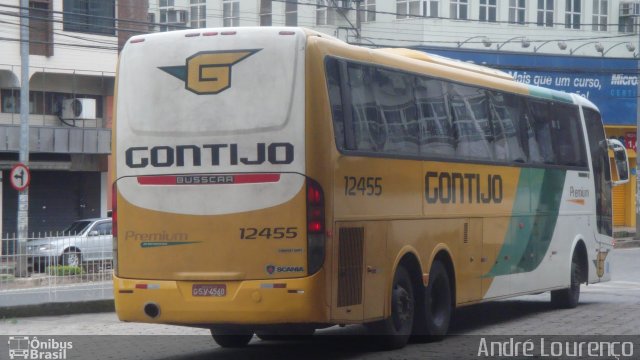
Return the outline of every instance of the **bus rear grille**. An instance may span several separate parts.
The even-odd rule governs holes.
[[[353,227],[351,228],[340,228],[339,235],[339,252],[338,275],[338,296],[337,303],[339,307],[361,304],[362,300],[363,254],[364,236],[364,227]]]

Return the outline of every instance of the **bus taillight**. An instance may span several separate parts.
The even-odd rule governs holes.
[[[111,212],[112,224],[112,233],[114,238],[117,237],[117,187],[115,181],[112,186],[112,200],[111,204],[112,208]]]
[[[307,179],[307,239],[308,247],[307,251],[308,257],[308,273],[312,274],[318,271],[323,264],[325,253],[325,236],[324,197],[322,189],[318,183],[311,179]]]
[[[118,260],[117,227],[117,187],[115,181],[112,186],[112,204],[111,202],[112,209],[111,213],[112,223],[112,267],[115,275],[118,275],[118,263],[117,258]]]

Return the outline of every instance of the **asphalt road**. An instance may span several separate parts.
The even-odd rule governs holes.
[[[540,358],[551,358],[553,347],[546,353],[540,341],[546,341],[545,345],[574,345],[585,342],[617,341],[634,347],[613,349],[619,359],[640,359],[640,263],[640,248],[615,250],[611,255],[615,265],[612,282],[583,286],[580,305],[577,309],[557,310],[550,306],[548,294],[521,297],[462,308],[456,312],[451,328],[452,335],[437,343],[411,344],[402,349],[393,351],[377,351],[375,337],[366,336],[362,326],[336,327],[319,331],[310,341],[267,342],[254,338],[248,347],[241,349],[222,349],[216,346],[206,330],[164,325],[123,323],[112,313],[0,320],[0,341],[0,358],[8,358],[8,348],[4,348],[9,336],[25,335],[30,337],[37,336],[40,341],[71,341],[74,347],[65,354],[67,359],[293,359],[466,359],[482,357],[495,358],[482,353],[482,342],[533,341]],[[586,353],[569,358],[615,358],[616,356],[588,357]],[[621,350],[632,351],[632,357],[623,355]]]

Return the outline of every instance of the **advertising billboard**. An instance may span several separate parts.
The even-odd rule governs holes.
[[[587,98],[599,107],[606,125],[636,125],[636,112],[638,89],[638,59],[539,54],[490,51],[428,47],[420,47],[415,49],[430,53],[460,60],[488,66],[509,73],[519,82],[551,88],[567,92],[577,93]]]

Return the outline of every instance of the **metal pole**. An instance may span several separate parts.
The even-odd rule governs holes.
[[[357,44],[361,43],[361,0],[356,0],[356,30]]]
[[[30,91],[29,84],[29,0],[20,0],[20,31],[21,79],[20,102],[20,130],[19,153],[19,161],[28,166],[29,156],[29,95]],[[18,250],[17,248],[18,260],[15,275],[21,277],[28,276],[28,266],[26,252],[26,245],[28,234],[28,189],[19,192],[18,199],[17,222],[18,244]]]

